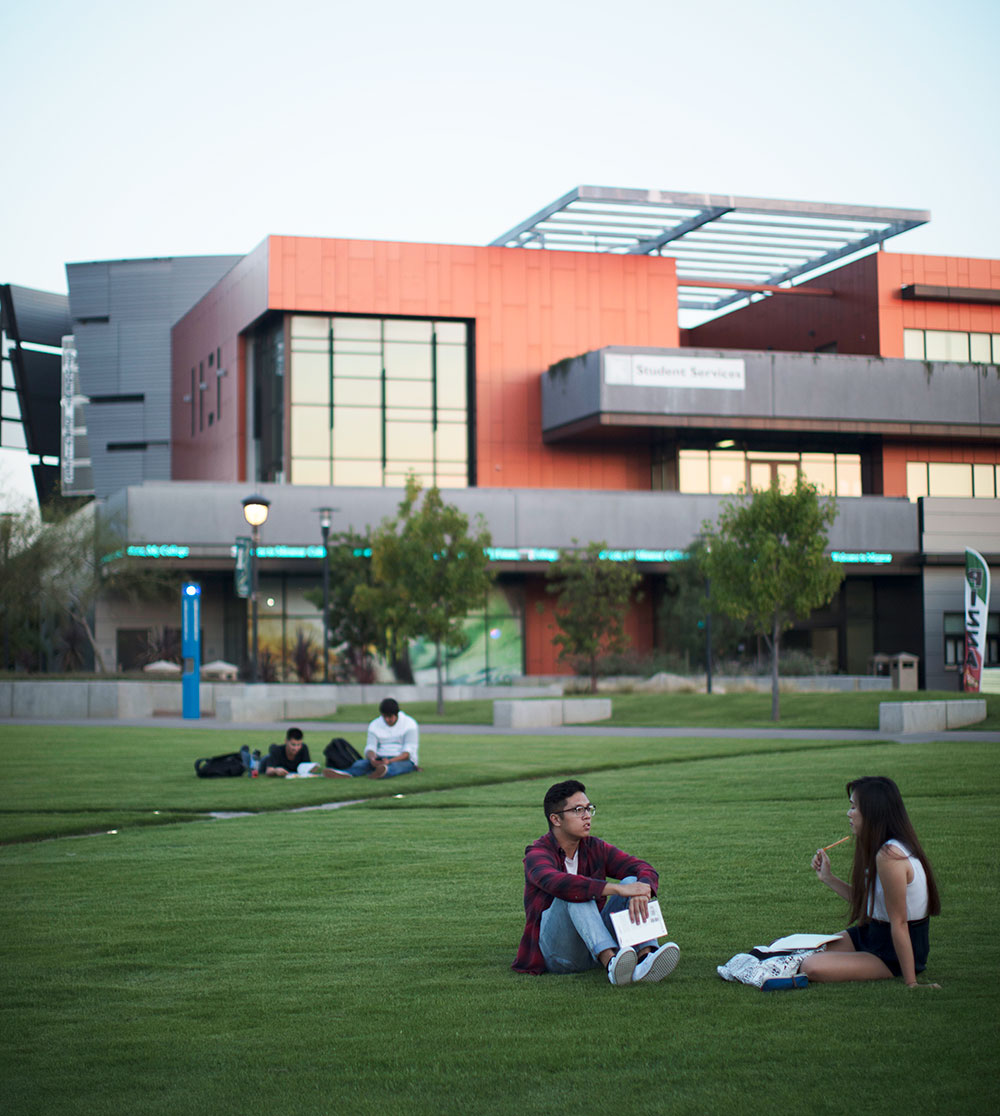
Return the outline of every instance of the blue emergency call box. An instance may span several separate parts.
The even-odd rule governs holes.
[[[200,687],[201,641],[200,608],[201,588],[200,584],[187,582],[182,585],[182,650],[183,662],[182,685],[182,707],[183,717],[187,719],[200,719]]]

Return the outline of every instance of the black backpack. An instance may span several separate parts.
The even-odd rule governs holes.
[[[342,771],[347,768],[362,757],[345,738],[333,738],[323,751],[328,766]]]
[[[236,752],[208,758],[201,758],[195,761],[195,769],[198,776],[203,778],[237,776],[243,775],[245,770],[240,753]]]

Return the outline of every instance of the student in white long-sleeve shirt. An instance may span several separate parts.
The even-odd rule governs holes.
[[[326,769],[325,774],[337,777],[361,777],[382,778],[405,774],[417,770],[419,742],[419,726],[414,719],[401,711],[396,699],[386,697],[379,705],[379,716],[369,724],[364,756],[345,770]]]

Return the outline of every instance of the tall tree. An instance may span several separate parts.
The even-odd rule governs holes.
[[[624,626],[626,610],[641,579],[632,562],[614,561],[600,555],[608,549],[604,542],[592,542],[582,549],[561,550],[558,561],[548,571],[548,592],[556,596],[555,617],[560,630],[552,640],[559,648],[558,660],[569,663],[577,672],[589,674],[592,693],[597,691],[598,664],[603,655],[625,651],[629,643]]]
[[[830,601],[843,579],[843,571],[825,552],[829,529],[837,515],[836,500],[820,497],[816,488],[799,477],[794,492],[783,493],[777,486],[741,494],[724,504],[716,524],[704,523],[704,568],[711,579],[712,606],[735,618],[748,621],[756,632],[763,636],[771,653],[772,720],[779,720],[779,655],[781,634],[799,619]]]
[[[420,500],[422,486],[411,473],[396,517],[385,520],[371,535],[373,585],[358,585],[354,595],[355,604],[376,621],[386,640],[400,642],[422,636],[435,645],[437,676],[437,712],[444,712],[443,683],[443,647],[458,648],[464,643],[462,623],[471,609],[482,604],[492,578],[486,551],[493,541],[481,516],[472,534],[468,517],[453,505],[445,504],[437,487],[429,488]]]
[[[8,670],[16,665],[28,669],[37,669],[42,657],[42,589],[44,572],[49,562],[49,542],[45,528],[36,510],[25,509],[0,515],[0,612],[2,616],[0,636],[0,669]]]

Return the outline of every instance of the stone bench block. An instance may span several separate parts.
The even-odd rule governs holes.
[[[538,700],[498,700],[493,702],[493,726],[515,729],[558,726],[562,724],[562,701],[558,699],[542,699]]]
[[[577,724],[588,723],[610,719],[612,715],[612,698],[563,698],[562,723],[567,724]]]
[[[911,733],[928,733],[961,727],[984,720],[986,716],[986,699],[965,699],[951,701],[905,702],[879,703],[879,730],[883,732],[906,734]]]
[[[958,728],[983,721],[987,715],[987,703],[985,699],[970,699],[959,701],[949,701],[945,703],[947,707],[947,725],[949,729]]]

